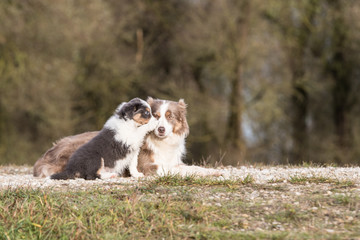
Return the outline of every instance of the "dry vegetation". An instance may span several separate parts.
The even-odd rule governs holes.
[[[78,182],[79,187],[59,181],[58,186],[36,188],[24,187],[8,187],[0,189],[0,239],[141,239],[145,238],[156,239],[323,239],[356,239],[360,237],[360,191],[358,178],[339,181],[331,177],[313,177],[289,176],[288,181],[277,179],[263,183],[258,183],[255,176],[248,175],[231,179],[185,177],[171,176],[159,177],[137,181],[118,179],[112,182],[100,181],[87,181],[86,189],[82,186],[83,181]],[[7,167],[1,169],[1,176],[16,174],[19,180],[31,172],[28,168]]]

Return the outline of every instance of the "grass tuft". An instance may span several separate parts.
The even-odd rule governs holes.
[[[201,177],[193,175],[183,177],[179,175],[174,175],[168,174],[170,175],[161,176],[157,177],[148,183],[151,185],[170,186],[226,186],[230,188],[240,185],[245,185],[250,184],[254,182],[254,178],[249,174],[243,179],[222,179],[210,177]]]
[[[293,184],[299,184],[314,183],[318,184],[323,183],[325,183],[336,184],[340,182],[338,180],[327,177],[319,176],[320,177],[314,176],[310,177],[297,175],[292,175],[294,176],[290,176],[289,182]]]

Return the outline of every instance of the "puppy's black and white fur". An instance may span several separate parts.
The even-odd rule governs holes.
[[[151,113],[151,109],[148,103],[138,98],[136,98],[126,103],[122,103],[116,110],[114,114],[105,124],[102,130],[90,141],[81,147],[72,155],[63,172],[51,175],[50,179],[73,179],[77,177],[83,178],[87,180],[92,180],[98,178],[106,178],[113,173],[121,174],[128,167],[130,172],[133,177],[140,177],[144,175],[137,170],[139,150],[143,143],[144,138],[147,133],[155,129],[157,122]]]

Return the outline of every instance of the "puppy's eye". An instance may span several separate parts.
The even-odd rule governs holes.
[[[144,114],[146,115],[144,116],[149,116],[151,114],[147,111],[146,110]]]

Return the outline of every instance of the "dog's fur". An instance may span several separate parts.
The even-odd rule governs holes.
[[[111,176],[112,172],[121,173],[128,167],[131,175],[135,177],[140,177],[144,174],[137,172],[137,163],[139,151],[143,143],[144,138],[148,132],[152,131],[156,127],[157,123],[151,114],[151,109],[148,103],[136,97],[127,103],[122,103],[116,110],[114,114],[105,124],[102,130],[91,140],[76,150],[69,160],[64,171],[52,175],[50,179],[73,179],[78,176],[87,180],[92,180],[98,178],[103,178]]]
[[[145,138],[144,144],[141,148],[138,158],[138,171],[146,175],[158,174],[163,175],[168,173],[172,174],[189,175],[219,175],[217,171],[194,166],[188,166],[182,163],[182,159],[186,152],[185,144],[185,140],[189,132],[189,127],[186,118],[187,106],[182,98],[177,102],[155,99],[149,97],[147,101],[150,105],[154,116],[159,120],[158,126],[154,131],[149,133]],[[60,171],[68,161],[69,157],[74,151],[92,138],[96,136],[98,132],[90,132],[64,138],[59,141],[50,149],[35,163],[34,170],[34,176],[39,177],[45,177]],[[130,176],[126,170],[122,176]],[[160,133],[159,128],[165,131]]]
[[[157,128],[152,132],[148,134],[142,147],[139,156],[138,165],[138,169],[146,175],[150,175],[155,173],[162,175],[173,172],[174,169],[179,165],[183,165],[182,159],[186,152],[185,143],[185,139],[189,133],[189,127],[186,118],[186,105],[183,99],[181,99],[177,102],[148,98],[148,102],[151,106],[154,117],[159,121]]]
[[[53,144],[53,147],[48,150],[44,155],[37,160],[34,166],[33,171],[33,175],[36,177],[47,177],[55,173],[61,172],[65,170],[65,167],[71,156],[77,149],[95,137],[100,131],[94,131],[92,132],[87,132],[80,134],[63,138]]]
[[[150,175],[155,173],[159,175],[178,174],[182,176],[193,175],[214,175],[219,176],[220,172],[214,169],[210,169],[197,166],[188,166],[183,163],[182,159],[186,152],[185,144],[185,140],[189,133],[189,127],[186,118],[187,110],[187,106],[183,99],[181,99],[177,102],[148,98],[148,102],[151,106],[154,117],[158,119],[159,121],[157,128],[148,134],[142,147],[139,156],[138,165],[138,169],[146,175]]]

